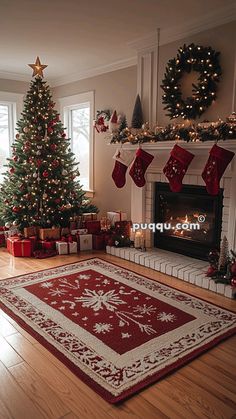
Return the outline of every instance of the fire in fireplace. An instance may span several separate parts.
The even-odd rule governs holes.
[[[171,192],[168,183],[157,182],[155,185],[155,223],[165,223],[168,228],[162,231],[156,230],[154,237],[154,245],[156,247],[180,253],[200,259],[205,260],[210,249],[215,248],[219,248],[220,244],[222,217],[223,195],[223,190],[216,196],[209,195],[204,187],[191,185],[184,186],[181,192],[177,193]]]

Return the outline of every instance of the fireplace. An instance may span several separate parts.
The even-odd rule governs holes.
[[[154,246],[156,247],[183,254],[206,261],[209,250],[213,248],[219,248],[220,244],[222,218],[223,198],[223,188],[217,196],[212,196],[207,193],[205,187],[192,185],[188,185],[184,186],[181,192],[177,193],[170,192],[169,183],[155,182],[155,200],[154,219],[155,223],[165,223],[166,230],[157,230],[154,235]]]

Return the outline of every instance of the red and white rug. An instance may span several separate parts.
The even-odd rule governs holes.
[[[120,401],[177,368],[236,331],[236,315],[228,311],[115,265],[97,258],[0,281],[0,307],[13,318],[56,356],[78,376],[109,402],[114,403]]]

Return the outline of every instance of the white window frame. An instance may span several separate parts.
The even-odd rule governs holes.
[[[94,111],[94,91],[90,91],[88,92],[82,93],[66,97],[59,98],[60,107],[60,111],[62,119],[63,124],[68,131],[68,137],[71,138],[71,110],[77,109],[84,104],[89,104],[90,108],[90,131],[89,154],[89,188],[85,192],[94,194],[94,131],[93,127]]]
[[[23,99],[24,95],[22,94],[13,93],[9,92],[4,92],[0,91],[0,104],[5,105],[8,107],[9,113],[8,111],[9,133],[9,155],[11,158],[12,154],[12,150],[11,146],[13,143],[15,138],[16,130],[16,123],[17,121],[20,117],[23,107]]]

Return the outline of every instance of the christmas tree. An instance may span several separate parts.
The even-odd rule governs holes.
[[[54,108],[55,104],[52,99],[49,86],[43,79],[43,70],[46,66],[42,65],[37,57],[36,64],[29,64],[34,70],[32,83],[24,101],[24,107],[21,118],[17,124],[17,133],[12,148],[12,156],[8,161],[8,168],[0,192],[0,218],[3,223],[18,225],[20,229],[27,226],[38,225],[42,227],[61,226],[66,226],[74,215],[86,212],[97,212],[97,208],[90,204],[89,200],[85,198],[85,194],[82,190],[78,180],[79,172],[75,157],[70,148],[70,140],[66,138],[66,135],[58,113]]]

